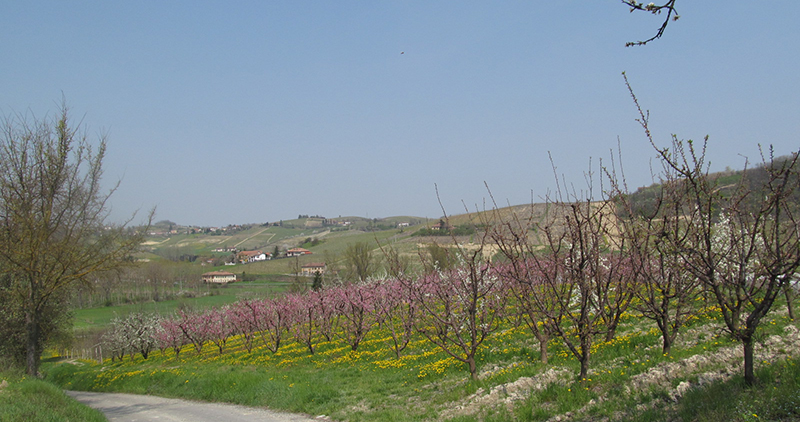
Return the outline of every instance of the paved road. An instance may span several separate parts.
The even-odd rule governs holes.
[[[148,421],[183,422],[209,422],[213,421],[236,422],[297,422],[320,421],[306,416],[275,412],[260,408],[251,408],[235,405],[198,402],[176,399],[169,399],[152,396],[128,394],[83,392],[79,391],[66,391],[66,393],[80,402],[103,412],[110,422],[143,422]]]

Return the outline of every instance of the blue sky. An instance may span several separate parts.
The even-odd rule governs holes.
[[[635,119],[637,115],[620,73],[625,70],[643,106],[651,112],[651,127],[659,143],[666,146],[673,133],[686,140],[710,136],[709,156],[714,169],[741,168],[745,156],[757,162],[759,144],[773,144],[780,155],[800,147],[800,1],[777,0],[764,7],[760,2],[677,1],[681,19],[670,24],[664,37],[644,47],[624,48],[625,42],[651,37],[661,23],[657,17],[631,13],[618,0],[473,2],[429,1],[411,2],[323,1],[209,2],[4,1],[0,19],[0,112],[52,115],[63,96],[92,139],[105,132],[110,137],[104,177],[109,185],[122,180],[112,199],[112,218],[120,220],[136,211],[157,207],[157,218],[195,225],[221,225],[273,221],[308,214],[380,217],[407,215],[436,218],[442,214],[434,185],[448,214],[483,205],[486,182],[501,205],[526,203],[555,187],[550,153],[560,174],[580,188],[590,159],[607,158],[619,141],[630,186],[650,185],[650,158],[654,155]]]

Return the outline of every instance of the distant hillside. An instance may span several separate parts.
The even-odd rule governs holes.
[[[296,219],[260,224],[211,227],[183,226],[168,220],[159,221],[150,228],[150,235],[145,243],[146,251],[141,257],[152,259],[162,258],[177,261],[198,261],[204,264],[219,267],[237,251],[260,250],[267,253],[282,252],[299,246],[313,252],[298,259],[303,263],[337,260],[353,242],[364,242],[374,245],[374,253],[381,254],[379,245],[389,245],[399,253],[416,259],[425,245],[436,243],[445,247],[456,241],[460,243],[479,242],[483,228],[500,223],[542,221],[555,209],[546,203],[533,203],[472,212],[431,219],[411,216],[402,216],[383,218],[369,218],[354,216],[339,216],[335,218],[301,215]],[[749,196],[756,203],[768,175],[763,165],[745,170],[730,170],[709,174],[724,197],[742,183],[755,194]],[[629,197],[636,212],[651,212],[662,190],[659,183],[630,192]],[[287,263],[272,261],[247,264],[247,271],[266,273],[288,273]],[[778,163],[791,157],[787,156],[775,159]],[[795,202],[800,206],[800,196]],[[534,235],[531,240],[536,242]]]
[[[168,221],[158,222],[151,227],[144,246],[146,251],[140,258],[155,259],[159,257],[175,261],[198,261],[215,266],[231,261],[231,255],[238,251],[258,250],[273,254],[277,249],[280,255],[290,248],[301,247],[311,250],[313,255],[302,258],[304,262],[312,259],[321,260],[323,252],[342,253],[350,243],[359,241],[377,244],[376,239],[394,242],[411,235],[414,231],[424,227],[427,220],[419,217],[403,216],[378,219],[371,219],[360,217],[340,217],[333,219],[305,216],[301,218],[258,225],[230,225],[226,227],[206,227],[184,226]],[[259,263],[259,265],[249,264],[254,269],[260,266],[274,266],[278,264]],[[283,268],[278,272],[287,272]]]
[[[713,180],[722,198],[730,197],[734,190],[741,187],[751,192],[743,206],[751,207],[756,206],[764,196],[758,193],[762,191],[770,176],[764,164],[747,169],[735,170],[727,170],[720,172],[709,173],[709,177]],[[662,192],[662,187],[660,183],[655,183],[647,187],[641,187],[634,192],[630,193],[629,198],[634,208],[634,212],[646,214],[652,212]],[[788,155],[775,158],[773,162],[765,165],[780,165],[793,157]],[[800,204],[800,192],[796,192],[793,203]]]

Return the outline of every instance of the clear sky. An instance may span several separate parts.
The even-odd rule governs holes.
[[[108,184],[122,180],[111,201],[115,220],[157,206],[157,218],[193,225],[220,225],[274,221],[304,214],[381,217],[408,215],[436,218],[442,214],[434,185],[448,214],[483,205],[486,181],[501,205],[526,203],[556,186],[547,153],[551,153],[558,171],[580,187],[590,159],[607,158],[619,141],[630,186],[650,185],[650,158],[654,155],[635,119],[637,115],[620,73],[625,70],[643,106],[651,112],[651,125],[658,142],[666,146],[673,133],[686,140],[710,136],[709,156],[715,169],[741,168],[745,156],[757,162],[759,144],[773,144],[781,156],[800,148],[800,2],[795,0],[718,2],[677,0],[681,19],[669,25],[663,38],[643,47],[624,47],[625,42],[650,38],[661,23],[660,18],[631,12],[617,0],[513,1],[269,1],[195,2],[4,1],[0,13],[0,113],[53,114],[63,96],[91,138],[106,132],[110,138],[104,177]]]

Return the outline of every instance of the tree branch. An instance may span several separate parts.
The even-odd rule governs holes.
[[[634,0],[620,0],[626,5],[630,7],[630,12],[639,11],[643,11],[648,12],[654,15],[660,15],[664,9],[666,11],[666,15],[662,24],[654,36],[644,41],[626,42],[626,47],[635,46],[642,46],[662,36],[669,22],[678,20],[680,16],[675,8],[675,0],[669,0],[662,5],[657,5],[652,2],[646,5]]]

